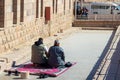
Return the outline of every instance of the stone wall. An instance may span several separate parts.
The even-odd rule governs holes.
[[[0,20],[0,49],[0,53],[3,53],[12,49],[27,42],[28,41],[34,41],[38,39],[40,37],[47,37],[55,34],[66,29],[70,28],[72,25],[73,7],[72,0],[4,0],[0,0],[0,8],[3,12],[4,13],[0,13],[0,18],[4,20]],[[45,14],[45,9],[46,7],[50,7],[50,14]],[[45,17],[49,15],[50,16],[50,20],[46,20],[46,18]],[[68,2],[69,3],[71,4],[69,6]],[[1,23],[2,23],[4,24],[1,25]],[[72,1],[70,2],[68,1]]]
[[[0,14],[0,27],[8,27],[12,26],[13,20],[12,21],[13,17],[12,6],[12,0],[0,0],[0,11],[1,9]]]

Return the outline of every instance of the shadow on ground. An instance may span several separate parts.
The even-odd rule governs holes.
[[[113,38],[115,34],[115,32],[114,30],[111,36],[108,41],[107,46],[106,44],[105,48],[102,53],[98,60],[91,71],[86,79],[87,80],[92,80],[93,79],[96,72],[101,63],[105,56],[107,52],[108,51],[111,44]]]
[[[109,66],[108,70],[107,70],[105,75],[107,75],[103,78],[106,80],[120,80],[120,41],[119,41],[116,48],[114,53],[113,54],[112,59],[111,57],[111,62]]]

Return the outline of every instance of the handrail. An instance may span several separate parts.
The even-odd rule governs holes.
[[[89,14],[88,16],[78,15],[76,15],[76,19],[74,20],[87,20],[100,21],[120,21],[120,15],[114,14],[115,15],[111,14],[104,15],[106,14],[102,15],[104,14]]]

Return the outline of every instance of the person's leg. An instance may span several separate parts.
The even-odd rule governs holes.
[[[61,65],[57,68],[65,68],[65,65]]]
[[[48,66],[48,59],[45,57],[44,56],[43,63],[40,64],[41,66],[46,67]]]

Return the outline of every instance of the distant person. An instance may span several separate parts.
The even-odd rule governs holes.
[[[32,62],[36,65],[46,65],[47,63],[47,56],[48,52],[47,54],[48,50],[47,48],[43,43],[43,38],[39,38],[39,40],[35,42],[32,46],[32,53],[31,62]]]
[[[65,65],[65,58],[63,49],[60,47],[60,43],[59,40],[55,40],[54,43],[55,44],[51,47],[50,48],[48,52],[48,64],[52,67],[60,67]]]
[[[85,7],[83,7],[82,11],[82,15],[83,15],[87,17],[88,15],[88,9]]]
[[[113,12],[114,8],[112,6],[111,8],[111,14],[113,14]]]
[[[82,10],[80,6],[77,11],[78,16],[79,15],[82,15]]]
[[[79,2],[77,2],[77,7],[76,12],[77,10],[77,15],[80,15],[81,7]]]

